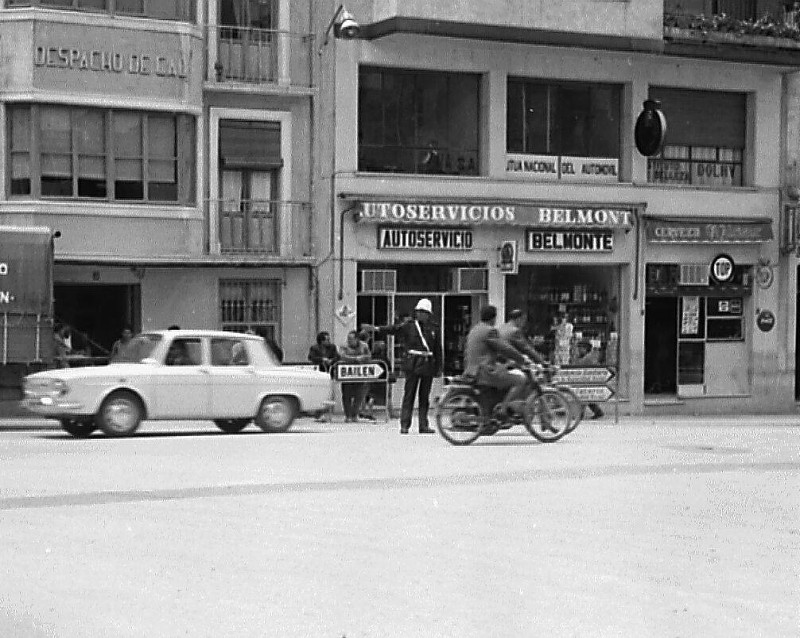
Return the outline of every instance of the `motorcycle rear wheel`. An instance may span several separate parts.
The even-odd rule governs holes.
[[[575,430],[581,422],[583,418],[585,407],[573,389],[567,386],[557,386],[556,389],[562,393],[569,403],[572,418],[569,426],[567,430],[567,434]]]
[[[471,444],[481,436],[482,425],[484,421],[484,416],[477,398],[471,391],[462,389],[447,392],[439,401],[436,412],[435,425],[439,434],[452,445],[462,446]]]
[[[572,415],[569,402],[559,390],[552,388],[543,389],[541,394],[533,394],[526,400],[525,427],[534,438],[544,443],[549,443],[557,441],[569,432],[569,427],[572,422]]]

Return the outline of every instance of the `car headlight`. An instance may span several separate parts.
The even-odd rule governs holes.
[[[69,392],[69,387],[65,381],[59,379],[53,380],[53,388],[57,394],[64,395]]]

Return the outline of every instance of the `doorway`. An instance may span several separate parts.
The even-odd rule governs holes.
[[[72,349],[93,356],[104,356],[109,354],[114,342],[118,339],[124,326],[129,325],[136,334],[140,329],[140,285],[73,284],[54,284],[54,311],[56,323],[68,324],[72,329]]]
[[[677,297],[652,297],[646,297],[645,310],[645,361],[644,390],[645,394],[664,395],[677,395],[677,383],[678,301]]]

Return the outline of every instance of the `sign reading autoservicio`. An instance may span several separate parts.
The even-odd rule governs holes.
[[[608,252],[613,250],[613,231],[597,231],[549,230],[529,229],[526,234],[526,251],[531,252],[551,251],[549,252],[567,251],[590,252]]]
[[[630,207],[610,205],[584,205],[578,204],[567,206],[563,204],[524,205],[500,203],[448,202],[408,201],[400,202],[385,201],[381,202],[361,202],[357,220],[391,224],[485,226],[517,225],[541,227],[582,229],[586,228],[631,229],[635,219],[634,209]]]
[[[420,228],[386,227],[380,226],[378,230],[378,249],[436,250],[471,250],[473,246],[473,232],[469,229],[445,228],[440,227],[434,228]]]
[[[353,363],[339,362],[334,367],[334,376],[336,380],[344,382],[361,381],[367,382],[385,377],[386,373],[386,365],[380,361],[364,363]]]

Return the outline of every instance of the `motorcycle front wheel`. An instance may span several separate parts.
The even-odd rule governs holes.
[[[525,427],[534,438],[544,443],[555,442],[568,433],[572,420],[572,413],[569,402],[560,391],[552,388],[542,390],[541,394],[531,394],[526,401],[525,412]]]
[[[435,422],[438,433],[446,440],[453,445],[469,445],[480,437],[482,424],[484,420],[484,416],[477,398],[471,390],[450,390],[441,398],[437,406]]]

